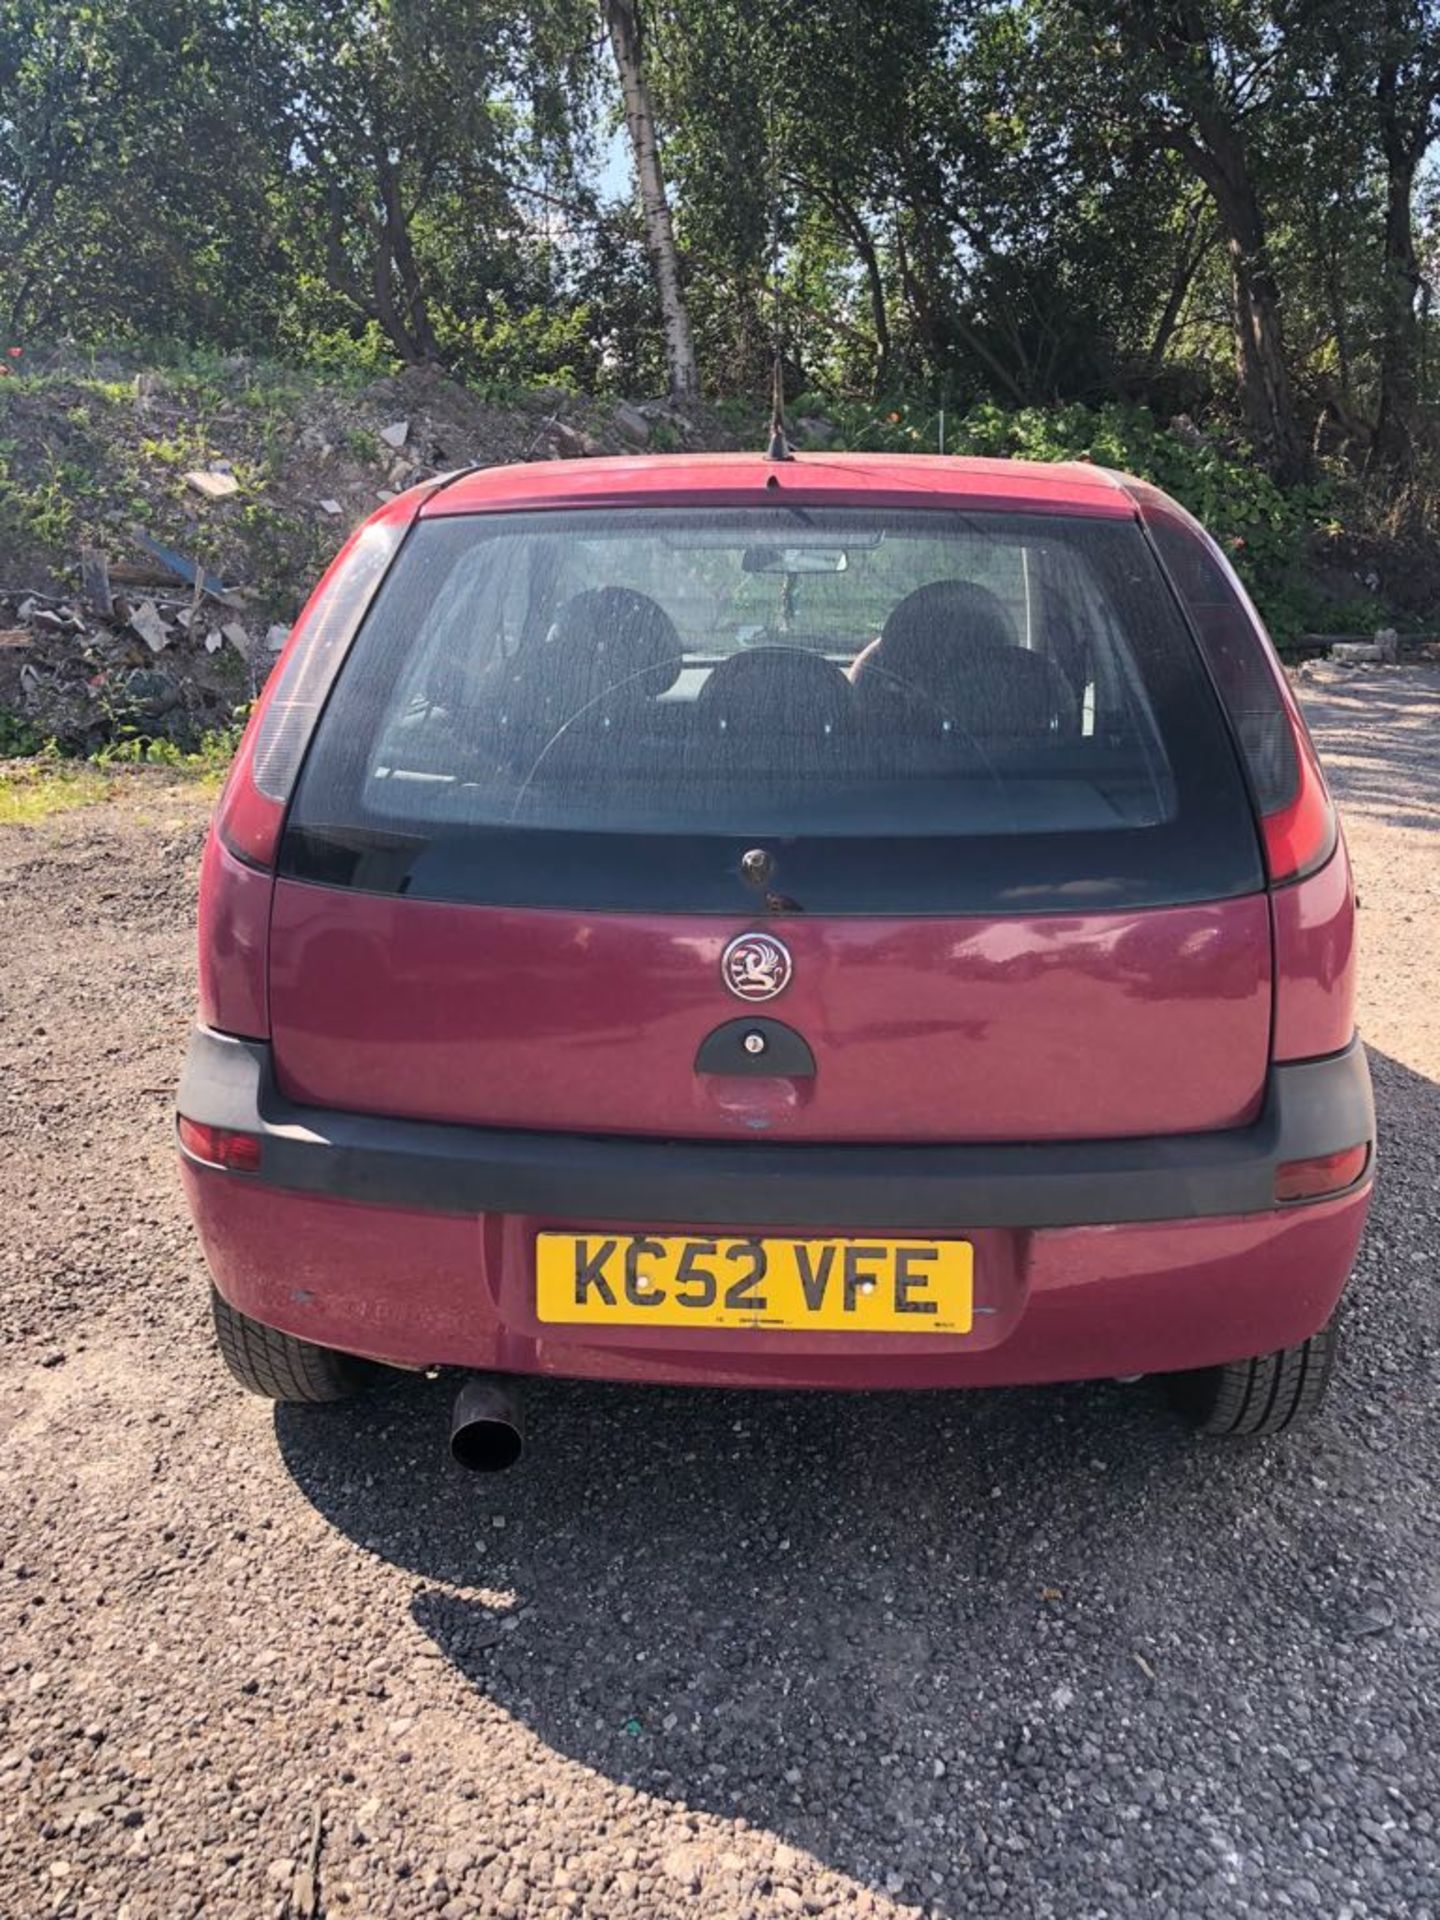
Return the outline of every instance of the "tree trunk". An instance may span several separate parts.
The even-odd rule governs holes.
[[[376,278],[378,298],[382,286],[388,314],[382,312],[382,320],[409,364],[439,363],[440,355],[418,263],[415,258],[398,175],[387,156],[382,156],[379,165],[383,213],[383,244],[377,251]],[[390,275],[392,269],[402,298],[398,309],[390,294]]]
[[[1411,430],[1418,399],[1421,332],[1416,304],[1423,282],[1416,250],[1412,209],[1415,178],[1425,141],[1408,137],[1397,106],[1397,72],[1392,64],[1382,71],[1377,84],[1382,143],[1386,161],[1386,204],[1382,292],[1383,308],[1378,419],[1371,451],[1372,461],[1397,471],[1408,468],[1412,454]]]
[[[860,258],[868,292],[876,356],[872,382],[872,396],[879,399],[888,392],[893,370],[893,350],[884,280],[878,250],[864,218],[832,184],[823,195]]]
[[[1278,482],[1288,486],[1305,480],[1310,459],[1296,417],[1285,349],[1279,289],[1270,262],[1263,218],[1240,135],[1223,115],[1199,115],[1199,139],[1183,149],[1215,200],[1230,266],[1236,329],[1237,369],[1245,414],[1260,457]]]
[[[855,231],[855,243],[861,259],[868,287],[876,352],[876,358],[872,381],[873,394],[878,398],[888,392],[892,378],[893,352],[884,283],[877,250],[868,230],[860,220]]]
[[[1172,275],[1166,300],[1145,359],[1145,377],[1148,383],[1158,378],[1180,322],[1197,274],[1212,243],[1211,236],[1205,231],[1201,204],[1198,199],[1187,212],[1180,250]]]
[[[603,14],[614,54],[640,193],[645,234],[661,308],[671,395],[680,400],[697,394],[699,381],[688,314],[682,289],[678,254],[663,175],[651,101],[642,62],[639,22],[633,0],[601,0]]]

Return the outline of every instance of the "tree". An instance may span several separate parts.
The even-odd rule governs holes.
[[[400,358],[410,364],[442,361],[442,308],[452,316],[473,314],[495,259],[514,246],[528,219],[523,203],[537,151],[566,152],[569,129],[558,106],[557,86],[566,59],[577,60],[576,9],[532,7],[527,13],[491,0],[277,0],[289,54],[289,128],[295,157],[288,190],[297,267],[318,252],[326,280],[360,317],[378,324]]]
[[[602,0],[602,9],[615,60],[638,183],[646,241],[659,297],[671,394],[681,400],[699,392],[699,376],[681,277],[679,257],[661,163],[658,135],[644,62],[640,20],[632,0]]]
[[[1423,285],[1414,225],[1415,182],[1422,160],[1440,132],[1440,9],[1424,0],[1386,0],[1367,18],[1376,43],[1373,79],[1378,137],[1384,164],[1385,190],[1379,402],[1372,456],[1378,464],[1401,470],[1409,466],[1419,391],[1421,336],[1417,304]]]
[[[0,289],[7,332],[149,332],[248,343],[264,337],[273,319],[271,270],[279,259],[271,197],[282,168],[272,131],[284,108],[275,47],[259,8],[227,6],[226,0],[148,0],[145,5],[78,6],[63,0],[14,0],[0,11]]]
[[[1237,372],[1243,408],[1258,452],[1282,484],[1301,480],[1308,470],[1308,450],[1296,416],[1280,297],[1262,191],[1268,143],[1281,138],[1284,121],[1304,97],[1309,42],[1292,30],[1282,11],[1244,0],[1081,0],[1076,7],[1060,6],[1057,18],[1081,31],[1081,55],[1101,62],[1111,90],[1111,112],[1116,141],[1143,140],[1175,154],[1202,183],[1214,204],[1230,272]]]

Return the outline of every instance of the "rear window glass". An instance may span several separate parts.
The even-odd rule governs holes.
[[[780,889],[805,909],[947,911],[965,907],[1198,897],[1259,884],[1245,793],[1207,680],[1140,529],[1130,522],[1003,513],[824,511],[779,506],[746,510],[646,509],[453,517],[420,523],[407,542],[337,683],[300,784],[287,835],[286,869],[307,878],[431,896],[599,906],[735,907],[739,855],[757,845],[773,853]]]
[[[1150,517],[1150,533],[1192,622],[1201,647],[1240,740],[1261,811],[1269,813],[1293,800],[1299,784],[1299,766],[1291,722],[1245,606],[1198,532],[1165,511]]]

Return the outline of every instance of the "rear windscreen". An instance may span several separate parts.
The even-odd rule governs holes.
[[[341,673],[311,749],[288,822],[282,869],[295,877],[429,898],[583,907],[745,911],[740,856],[763,846],[780,895],[803,911],[1030,911],[1221,897],[1261,885],[1253,822],[1230,742],[1204,671],[1140,528],[1127,520],[936,510],[907,513],[778,507],[492,514],[423,521],[410,534]]]

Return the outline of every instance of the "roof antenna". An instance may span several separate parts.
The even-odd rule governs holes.
[[[788,442],[785,423],[783,381],[784,375],[781,285],[780,200],[777,152],[773,122],[773,101],[766,100],[765,131],[770,198],[770,288],[774,345],[771,416],[766,460],[770,462],[789,462],[794,457]]]

